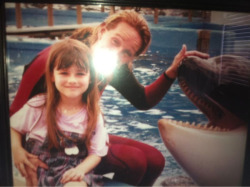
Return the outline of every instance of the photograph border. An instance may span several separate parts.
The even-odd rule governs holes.
[[[9,109],[8,84],[6,58],[6,44],[5,21],[5,6],[4,8],[6,2],[19,3],[33,3],[35,1],[25,0],[21,1],[17,0],[16,1],[12,0],[12,1],[5,0],[1,2],[0,7],[1,17],[0,23],[1,27],[0,32],[1,37],[0,48],[0,55],[1,59],[0,68],[0,133],[1,131],[0,140],[0,186],[13,186],[12,169],[11,159],[10,139],[9,116]],[[250,4],[248,0],[243,0],[223,1],[211,0],[207,1],[193,0],[139,0],[135,1],[129,0],[93,0],[89,1],[79,0],[64,0],[59,2],[55,0],[39,0],[34,3],[50,3],[71,4],[88,4],[97,5],[101,4],[105,5],[122,6],[138,6],[160,8],[187,9],[211,10],[222,11],[250,12],[249,8]],[[245,154],[245,160],[243,177],[242,182],[243,186],[250,186],[250,149],[246,149]],[[246,147],[250,147],[250,136],[249,138],[250,131],[248,127],[248,131],[247,142]]]

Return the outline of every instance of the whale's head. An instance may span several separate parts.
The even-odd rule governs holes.
[[[250,60],[241,57],[229,55],[224,55],[206,59],[202,59],[198,57],[189,57],[184,60],[179,68],[178,75],[178,81],[181,88],[185,94],[196,107],[205,114],[208,120],[208,124],[193,124],[195,123],[163,119],[159,120],[158,124],[161,136],[167,148],[177,161],[198,184],[203,185],[240,185],[243,171],[244,161],[245,146],[247,131],[247,126],[250,121]]]
[[[209,121],[208,127],[211,127],[230,130],[236,128],[240,125],[244,125],[250,122],[250,61],[243,57],[228,55],[223,56],[218,56],[207,60],[196,57],[190,57],[185,59],[179,69],[178,78],[179,84],[185,94],[207,117]]]

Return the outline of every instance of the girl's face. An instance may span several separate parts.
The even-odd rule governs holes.
[[[141,40],[140,36],[136,30],[131,26],[125,22],[122,22],[117,24],[117,26],[113,29],[107,30],[104,25],[103,27],[98,34],[98,41],[95,43],[94,48],[95,50],[95,47],[109,49],[116,52],[118,56],[118,58],[121,64],[123,64],[131,62],[135,57],[136,52],[138,51],[141,46],[142,41]]]
[[[52,80],[55,84],[56,88],[59,92],[62,99],[64,98],[67,99],[80,99],[82,98],[82,94],[87,90],[90,82],[90,74],[88,70],[87,72],[84,70],[79,68],[75,65],[73,65],[69,67],[64,69],[57,69],[57,67],[54,68],[53,73]]]

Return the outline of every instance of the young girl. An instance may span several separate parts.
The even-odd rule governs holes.
[[[34,97],[27,102],[22,109],[21,109],[11,117],[11,139],[14,164],[25,177],[25,165],[30,165],[29,158],[37,157],[47,164],[48,169],[38,168],[38,186],[79,185],[85,185],[96,181],[91,181],[90,171],[97,166],[103,156],[107,155],[108,147],[108,137],[98,103],[99,101],[99,92],[97,87],[95,74],[94,70],[91,66],[89,53],[90,52],[87,46],[79,41],[72,39],[67,39],[53,45],[48,58],[46,69],[46,76],[47,94],[41,94]],[[25,146],[26,150],[22,147],[21,138],[26,133],[27,141]]]

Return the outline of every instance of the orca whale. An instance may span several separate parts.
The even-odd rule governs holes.
[[[185,94],[195,106],[207,116],[208,124],[198,124],[176,120],[162,119],[158,120],[158,125],[161,137],[166,147],[180,165],[198,185],[216,185],[220,186],[225,185],[241,185],[243,172],[247,133],[247,127],[250,121],[250,63],[249,59],[243,57],[231,55],[223,55],[205,59],[192,56],[184,59],[178,70],[178,83]]]

